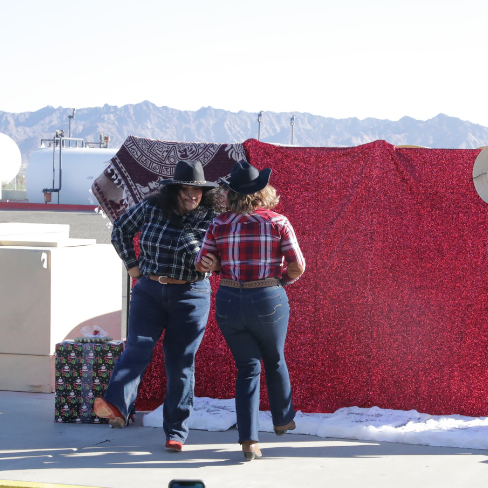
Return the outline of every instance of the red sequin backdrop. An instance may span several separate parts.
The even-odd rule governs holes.
[[[307,262],[306,272],[298,282],[285,288],[292,304],[286,352],[296,408],[306,412],[332,412],[342,407],[355,406],[411,410],[435,414],[488,415],[488,258],[487,253],[488,207],[476,193],[472,180],[472,166],[480,150],[400,149],[381,141],[350,148],[301,148],[272,146],[252,139],[244,143],[249,162],[259,168],[272,167],[271,182],[282,196],[278,211],[288,216],[295,229]],[[212,315],[197,358],[196,371],[196,395],[217,398],[233,398],[235,373],[231,356]],[[137,403],[139,410],[153,409],[163,402],[165,385],[161,351],[159,347],[141,385]],[[262,377],[261,409],[269,409]],[[212,278],[216,290],[218,278]]]

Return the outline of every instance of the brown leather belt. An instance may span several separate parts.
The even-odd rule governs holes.
[[[160,276],[150,275],[148,277],[152,280],[157,281],[161,284],[185,284],[190,283],[189,281],[181,280],[176,279],[164,276]]]
[[[229,279],[221,279],[220,285],[229,287],[238,288],[255,288],[276,286],[280,285],[280,280],[276,278],[265,278],[267,279],[252,281],[242,282]]]

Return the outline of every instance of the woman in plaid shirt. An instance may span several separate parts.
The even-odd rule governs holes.
[[[104,397],[95,399],[94,408],[97,417],[108,418],[111,426],[120,428],[126,425],[127,419],[136,399],[138,386],[146,368],[151,361],[153,350],[161,335],[165,331],[163,343],[167,386],[163,410],[163,426],[166,437],[166,449],[180,452],[188,434],[188,418],[193,408],[194,396],[194,368],[195,356],[205,331],[210,305],[209,268],[204,265],[197,271],[194,262],[207,228],[220,209],[219,196],[210,191],[217,183],[205,181],[202,163],[193,161],[178,161],[172,179],[163,180],[160,192],[133,206],[115,221],[112,236],[112,243],[125,265],[131,277],[138,280],[132,291],[127,346],[116,364]],[[139,233],[140,255],[136,257],[132,239]]]
[[[296,281],[305,270],[305,262],[289,219],[271,210],[278,204],[279,199],[274,188],[268,184],[271,169],[258,170],[245,161],[234,165],[229,181],[220,179],[229,189],[227,196],[227,207],[229,211],[216,217],[207,230],[202,247],[197,257],[197,269],[206,262],[204,257],[216,255],[220,260],[221,281],[216,297],[216,319],[233,355],[238,371],[235,396],[239,438],[246,460],[262,457],[258,444],[258,418],[259,414],[261,358],[264,364],[268,394],[275,434],[282,435],[295,427],[290,381],[284,355],[284,348],[288,324],[289,308],[287,296],[283,286]]]

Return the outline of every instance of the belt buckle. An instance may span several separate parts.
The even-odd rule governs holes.
[[[167,278],[166,279],[169,277],[165,276],[159,276],[158,278],[158,282],[163,285],[165,285],[169,283],[165,283],[160,281],[162,277],[163,278]]]

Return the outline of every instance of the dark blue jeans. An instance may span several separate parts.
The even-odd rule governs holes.
[[[210,305],[210,285],[208,280],[181,285],[161,284],[146,277],[139,279],[132,291],[129,316],[129,331],[127,341],[127,347],[115,365],[108,388],[104,396],[105,400],[117,407],[126,418],[134,405],[137,395],[138,386],[144,373],[152,358],[154,348],[164,329],[163,346],[167,384],[163,410],[164,421],[163,426],[167,441],[171,439],[184,443],[188,434],[188,420],[194,405],[194,371],[195,355],[201,342],[206,327]]]
[[[258,441],[261,361],[263,361],[271,413],[274,426],[285,426],[295,417],[289,375],[284,355],[284,349],[289,317],[289,305],[285,290],[280,286],[252,289],[240,289],[220,286],[216,296],[216,318],[220,329],[230,348],[238,370],[235,395],[239,442],[250,440]]]

